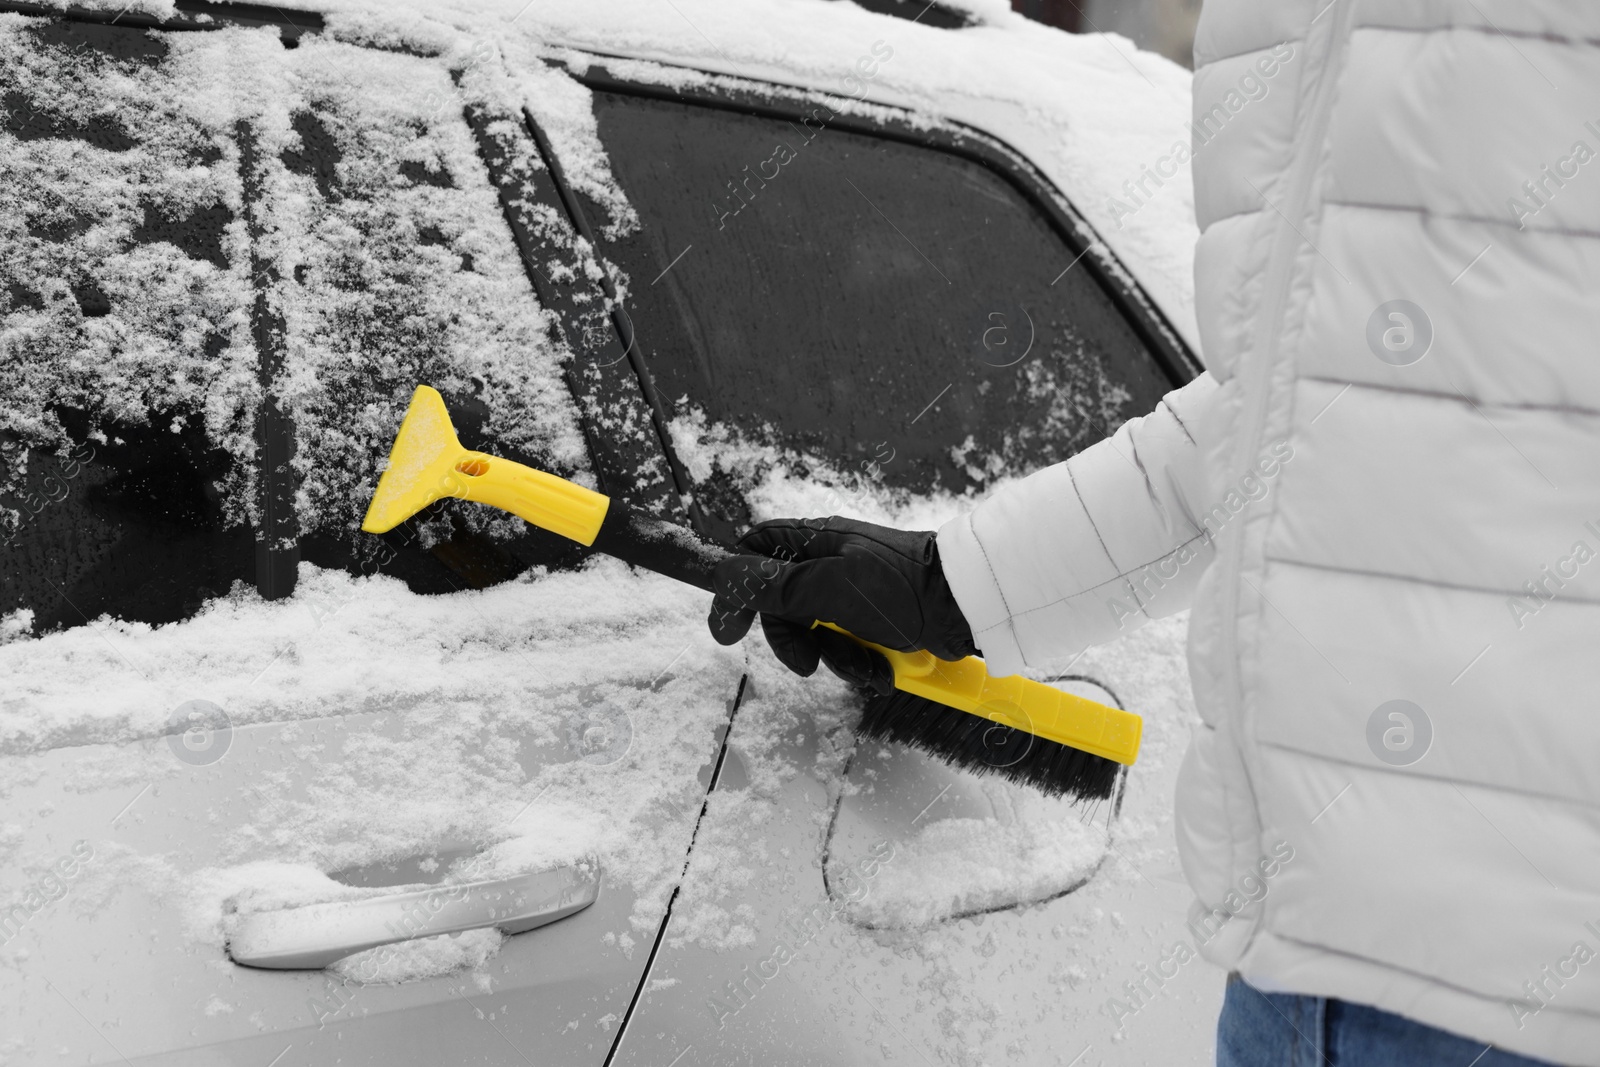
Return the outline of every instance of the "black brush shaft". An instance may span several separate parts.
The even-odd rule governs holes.
[[[594,550],[619,559],[633,566],[684,582],[708,592],[712,592],[712,570],[718,562],[737,554],[729,548],[707,539],[688,527],[655,518],[613,497],[610,501],[605,520],[592,546]]]

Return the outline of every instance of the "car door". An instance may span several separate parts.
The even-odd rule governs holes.
[[[700,80],[666,69],[615,75],[598,56],[573,67],[592,92],[596,126],[618,184],[638,213],[638,227],[596,242],[625,278],[618,288],[636,366],[651,382],[684,485],[710,531],[727,538],[757,517],[841,512],[895,520],[894,503],[922,499],[926,515],[950,514],[962,497],[1068,456],[1105,436],[1196,373],[1191,357],[1063,200],[1012,153],[973,132],[779,86]],[[876,1062],[880,1052],[928,1039],[894,1030],[912,983],[935,978],[904,962],[907,943],[968,943],[933,969],[945,985],[927,1013],[961,1019],[963,998],[983,993],[952,978],[957,969],[988,970],[995,938],[959,936],[993,914],[1025,936],[1041,924],[1039,910],[1088,884],[1111,858],[1122,794],[1090,812],[904,749],[848,741],[850,699],[799,694],[791,680],[756,665],[715,784],[678,909],[666,925],[643,992],[627,1020],[616,1063],[730,1064],[751,1056],[801,1063]],[[1049,680],[1111,705],[1126,681],[1098,664]],[[1017,996],[1047,998],[1060,976],[1036,957],[1006,972]],[[1072,1040],[1067,1018],[1032,1029],[1031,1041]],[[1062,902],[1044,931],[1079,911]]]
[[[411,389],[425,381],[442,390],[468,443],[597,484],[661,515],[677,504],[635,379],[567,367],[572,345],[622,354],[606,318],[547,164],[492,45],[462,38],[430,57],[333,41],[310,15],[189,4],[174,22],[3,14],[7,227],[0,343],[11,394],[5,400],[5,705],[0,754],[5,823],[3,1051],[26,1059],[62,1051],[84,1062],[386,1063],[425,1057],[601,1063],[609,1052],[675,885],[740,683],[740,663],[683,620],[693,596],[642,613],[632,578],[572,575],[574,548],[473,507],[442,501],[380,542],[356,528]],[[489,925],[366,957],[369,970],[267,970],[240,966],[225,946],[253,914],[305,915],[408,890],[419,903],[476,870],[495,887],[522,870],[589,870],[599,896],[572,916],[506,940]]]
[[[659,394],[688,493],[703,506],[707,523],[731,536],[758,515],[869,512],[896,498],[959,498],[1065,458],[1154,406],[1193,373],[1192,359],[1056,193],[1002,146],[960,128],[917,129],[911,116],[880,107],[867,114],[841,100],[765,86],[660,84],[614,76],[597,57],[578,76],[591,89],[597,129],[619,186],[639,214],[639,226],[599,245],[627,277],[625,308],[640,369]],[[1062,808],[1040,809],[1031,793],[956,774],[945,797],[1022,825],[1059,822]],[[937,772],[926,760],[906,763],[862,753],[846,774],[851,786],[885,775],[905,782],[893,791],[913,795]],[[1095,853],[1014,901],[1040,900],[1082,882],[1100,854]],[[1115,705],[1103,679],[1066,675],[1064,683],[1086,685]],[[1002,905],[974,899],[947,904],[949,916]]]

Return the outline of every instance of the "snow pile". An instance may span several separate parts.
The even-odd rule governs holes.
[[[503,706],[537,726],[539,718],[525,702],[579,704],[578,687],[603,682],[615,686],[641,685],[682,651],[684,667],[719,662],[703,626],[704,594],[602,560],[585,571],[542,575],[536,570],[502,586],[445,597],[414,596],[396,578],[360,578],[302,563],[300,586],[291,599],[266,604],[250,589],[210,602],[191,620],[159,627],[112,619],[0,647],[0,669],[11,682],[0,710],[0,753],[13,754],[67,745],[151,738],[167,731],[169,712],[188,699],[206,699],[224,708],[233,725],[375,711],[423,711],[431,706]]]
[[[258,861],[232,867],[200,871],[186,896],[191,903],[191,927],[202,939],[214,942],[219,928],[225,936],[243,916],[253,912],[382,896],[402,891],[447,887],[454,879],[429,884],[360,888],[343,884],[308,865]],[[347,956],[327,968],[344,981],[363,984],[394,984],[466,970],[478,971],[480,979],[487,980],[480,968],[497,954],[506,937],[497,928],[489,927],[392,943]],[[473,878],[486,876],[475,870]]]
[[[882,467],[894,460],[894,449],[886,442],[876,448],[872,457],[858,462],[856,470],[843,467],[825,455],[772,443],[779,438],[775,430],[748,432],[708,420],[703,410],[687,401],[679,405],[681,414],[668,423],[673,448],[696,484],[723,483],[736,490],[756,521],[781,517],[839,515],[910,529],[934,529],[975,505],[978,497],[974,489],[961,494],[947,492],[913,493],[883,484]]]
[[[852,904],[851,918],[864,926],[910,928],[967,914],[1041,900],[1076,887],[1089,876],[1104,853],[1104,828],[1098,824],[1091,828],[1072,816],[1006,823],[998,819],[935,819],[908,841],[897,845],[895,863],[885,865],[870,894]]]

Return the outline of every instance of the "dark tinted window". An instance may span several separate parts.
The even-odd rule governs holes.
[[[1106,435],[1126,418],[1149,411],[1172,383],[1096,278],[1089,260],[1078,260],[1041,211],[995,170],[947,151],[838,129],[823,106],[807,124],[613,92],[596,93],[596,114],[614,172],[641,217],[644,227],[606,250],[630,274],[629,312],[651,372],[669,402],[699,405],[709,418],[769,443],[791,446],[851,467],[889,442],[897,458],[882,469],[889,484],[911,489],[966,489],[1000,472],[1016,473],[1057,461]]]
[[[0,142],[0,208],[9,222],[0,240],[0,614],[28,608],[35,630],[81,624],[105,612],[154,623],[182,617],[254,572],[251,529],[226,515],[224,496],[242,493],[249,477],[221,443],[249,455],[254,410],[230,385],[254,375],[253,352],[234,338],[249,317],[248,287],[230,284],[224,232],[236,220],[227,200],[239,190],[237,169],[224,162],[224,139],[161,100],[146,80],[169,61],[164,37],[118,27],[32,19],[8,21],[0,37],[5,52]],[[180,202],[164,175],[187,176]]]

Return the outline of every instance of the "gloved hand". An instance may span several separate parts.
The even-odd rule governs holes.
[[[935,533],[902,531],[837,516],[820,519],[778,519],[756,525],[738,543],[747,553],[718,562],[713,573],[714,598],[708,622],[716,641],[729,646],[746,635],[756,613],[760,613],[766,639],[778,659],[801,676],[813,674],[820,660],[845,681],[886,694],[893,689],[893,673],[885,657],[830,630],[812,627],[813,621],[833,622],[861,638],[901,651],[927,650],[942,659],[955,660],[977,653],[970,627],[961,613],[939,563]]]

